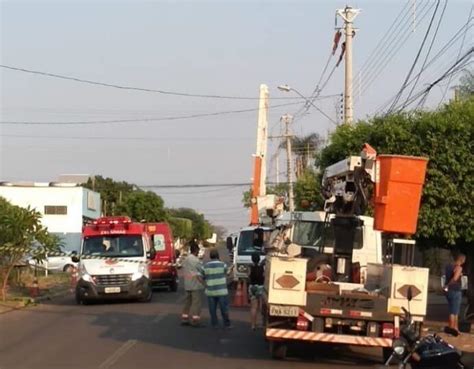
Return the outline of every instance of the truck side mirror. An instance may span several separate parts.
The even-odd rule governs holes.
[[[152,247],[147,253],[147,255],[146,253],[148,259],[153,260],[155,258],[156,254],[156,250]]]
[[[229,251],[231,251],[232,250],[234,246],[233,242],[232,237],[227,237],[226,240],[226,246]]]

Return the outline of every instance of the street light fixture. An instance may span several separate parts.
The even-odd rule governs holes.
[[[286,84],[285,85],[281,85],[277,87],[280,91],[285,92],[290,92],[292,91],[299,95],[299,96],[305,100],[307,106],[308,104],[312,106],[322,114],[334,124],[337,126],[337,122],[328,115],[317,106],[316,106],[313,101],[313,97],[309,98],[306,97],[297,90],[293,88]]]
[[[286,85],[281,85],[277,87],[279,88],[278,89],[281,91],[286,92],[290,92],[292,90],[290,86]]]

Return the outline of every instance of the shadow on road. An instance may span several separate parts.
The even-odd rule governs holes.
[[[141,315],[123,312],[98,314],[91,324],[106,328],[101,337],[117,340],[123,342],[133,339],[138,341],[184,351],[209,354],[215,357],[235,359],[266,360],[270,358],[267,344],[264,339],[262,331],[250,332],[248,323],[241,321],[233,321],[233,330],[211,329],[207,320],[202,321],[206,326],[198,328],[180,325],[180,319],[178,314],[152,315]],[[380,363],[379,359],[350,351],[347,347],[342,347],[335,345],[322,345],[294,344],[289,347],[289,360],[293,361],[314,362],[332,364],[336,364],[340,367],[358,365],[364,367],[369,367]]]

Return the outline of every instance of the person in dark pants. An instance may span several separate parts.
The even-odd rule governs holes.
[[[208,306],[211,319],[211,324],[213,328],[217,328],[218,324],[217,309],[219,307],[225,328],[231,328],[231,323],[229,317],[229,305],[227,283],[227,269],[226,264],[219,260],[219,254],[217,250],[214,249],[210,251],[210,261],[204,265],[203,272],[203,276],[206,286],[205,292],[208,298]]]
[[[202,279],[202,265],[197,256],[199,251],[199,246],[195,243],[191,243],[190,248],[190,255],[187,256],[182,265],[184,282],[184,287],[186,296],[181,318],[183,326],[184,325],[200,326],[201,301],[202,290],[204,289],[204,282]]]
[[[250,299],[251,305],[251,325],[252,331],[256,329],[257,316],[259,311],[261,311],[262,303],[262,297],[264,289],[264,267],[260,263],[260,254],[256,252],[257,253],[252,254],[252,260],[253,264],[250,268],[249,277],[249,284],[248,291]]]
[[[462,266],[465,262],[466,258],[464,254],[460,254],[455,258],[454,262],[447,265],[445,270],[446,284],[445,288],[446,294],[447,299],[449,307],[449,316],[448,327],[458,332],[459,332],[458,325],[458,318],[460,311],[462,300],[462,287],[461,283],[462,271]]]

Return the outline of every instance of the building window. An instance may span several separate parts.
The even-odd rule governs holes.
[[[44,208],[44,214],[47,215],[67,215],[67,206],[63,206],[59,205],[60,206],[55,206],[49,205],[51,206],[46,205]]]

